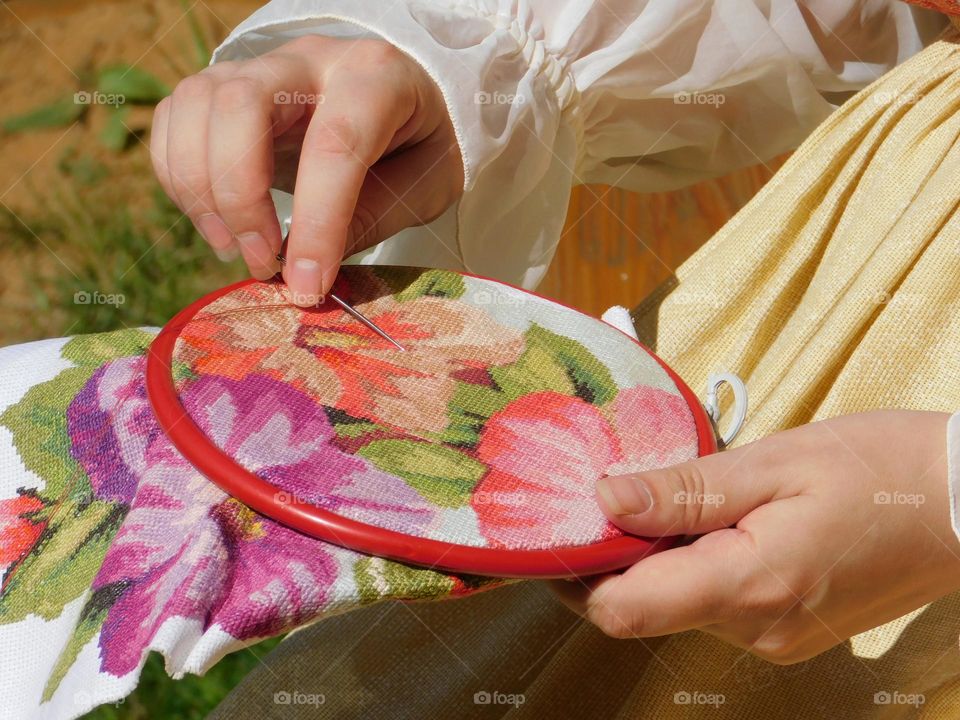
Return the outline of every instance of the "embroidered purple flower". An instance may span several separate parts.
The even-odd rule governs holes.
[[[71,408],[71,437],[75,456],[89,473],[97,495],[129,503],[130,508],[93,584],[93,592],[109,604],[100,639],[103,670],[119,676],[135,670],[148,646],[166,620],[179,616],[199,632],[215,625],[238,639],[261,637],[293,627],[317,616],[333,599],[330,593],[346,551],[298,533],[256,514],[203,477],[175,450],[157,425],[143,391],[144,358],[132,358],[110,363],[96,374]],[[321,407],[289,385],[258,375],[241,382],[211,375],[184,386],[183,402],[189,413],[213,441],[253,471],[309,502],[321,501],[341,513],[362,519],[374,513],[380,523],[407,532],[436,523],[438,513],[401,479],[379,471],[362,458],[347,455],[330,443],[335,434]]]
[[[95,497],[129,505],[136,490],[138,476],[145,468],[146,449],[152,434],[138,430],[150,426],[152,414],[143,382],[143,360],[137,356],[118,360],[100,367],[71,403],[67,411],[68,429],[71,441],[71,454],[87,472]],[[153,424],[154,433],[160,429]]]

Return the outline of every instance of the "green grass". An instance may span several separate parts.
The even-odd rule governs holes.
[[[34,254],[28,298],[19,298],[19,310],[44,319],[35,330],[46,336],[97,332],[146,325],[161,325],[193,299],[245,276],[240,262],[225,265],[217,260],[190,223],[157,186],[137,210],[116,202],[116,180],[104,167],[88,159],[67,157],[63,161],[67,179],[36,198],[37,208],[28,214],[13,213],[0,206],[0,234],[6,246]]]
[[[171,680],[164,670],[162,657],[156,653],[151,653],[143,670],[137,689],[120,704],[102,706],[84,716],[85,720],[139,720],[149,718],[175,718],[179,720],[200,720],[208,715],[226,694],[263,660],[264,656],[280,642],[280,638],[272,638],[252,647],[227,656],[216,665],[204,677],[189,675],[178,681]]]

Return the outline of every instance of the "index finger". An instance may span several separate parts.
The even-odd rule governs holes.
[[[332,285],[340,266],[346,244],[347,234],[368,168],[378,160],[388,147],[395,133],[407,122],[414,107],[407,107],[401,94],[390,89],[393,85],[367,84],[358,86],[354,80],[352,88],[337,83],[324,88],[324,102],[317,107],[304,137],[294,196],[292,220],[284,275],[296,305],[309,306],[321,301]]]

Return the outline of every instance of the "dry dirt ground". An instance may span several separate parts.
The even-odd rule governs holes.
[[[212,49],[235,25],[263,3],[247,0],[227,2],[223,0],[148,0],[141,2],[46,0],[9,0],[0,7],[0,119],[9,118],[72,95],[88,85],[96,70],[123,62],[147,70],[172,87],[181,78],[202,66],[193,41],[185,8],[189,8]],[[61,327],[35,310],[36,278],[45,271],[64,271],[61,262],[71,263],[32,219],[44,211],[41,206],[61,193],[76,191],[63,169],[64,160],[82,156],[105,166],[109,172],[105,194],[116,207],[136,208],[149,202],[154,185],[146,147],[135,140],[129,150],[120,154],[106,149],[97,139],[107,118],[107,110],[93,107],[82,121],[63,127],[13,134],[0,133],[0,207],[26,223],[19,225],[35,242],[23,244],[0,233],[0,344],[48,335]],[[146,132],[153,112],[147,107],[131,107],[128,125]]]

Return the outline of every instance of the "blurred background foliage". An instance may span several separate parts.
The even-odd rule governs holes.
[[[243,277],[240,263],[225,265],[215,259],[191,225],[160,189],[151,175],[147,144],[152,108],[181,78],[207,65],[213,46],[258,3],[187,4],[185,0],[144,4],[28,2],[14,1],[0,11],[0,152],[5,161],[0,169],[0,293],[0,345],[28,339],[162,324],[196,296]],[[203,718],[281,639],[276,637],[226,658],[204,676],[170,680],[159,654],[150,654],[136,691],[120,704],[103,706],[86,716],[93,719]],[[76,302],[95,293],[124,298],[121,305]],[[166,43],[154,44],[168,27]],[[136,42],[118,37],[126,30]]]
[[[160,189],[151,172],[148,144],[153,107],[183,78],[207,65],[213,49],[236,23],[259,5],[255,2],[195,2],[163,0],[135,5],[110,2],[13,1],[0,9],[0,151],[5,161],[0,172],[0,261],[5,269],[0,282],[0,345],[37,338],[162,324],[192,299],[244,276],[240,262],[223,265],[208,250],[192,226]],[[111,296],[116,302],[83,302],[95,296]]]

